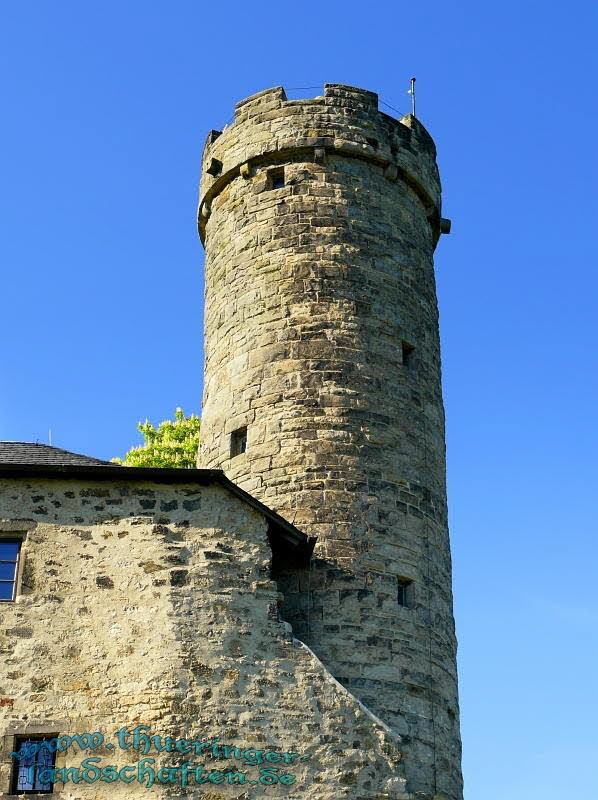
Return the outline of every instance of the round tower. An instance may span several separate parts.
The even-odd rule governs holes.
[[[444,422],[433,254],[440,233],[449,227],[440,215],[440,187],[433,140],[414,116],[395,119],[379,111],[376,93],[329,83],[320,98],[288,101],[281,86],[267,90],[238,103],[233,124],[209,134],[204,151],[198,227],[205,246],[205,381],[199,466],[223,469],[230,478],[318,541],[311,569],[302,574],[274,565],[285,598],[282,614],[338,680],[402,737],[404,764],[411,792],[419,798],[462,798],[454,622],[452,614],[451,569],[446,507]]]

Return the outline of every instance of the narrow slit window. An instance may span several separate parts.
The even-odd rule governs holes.
[[[284,168],[277,168],[269,170],[268,175],[269,187],[272,189],[277,189],[285,187],[285,179]]]
[[[408,368],[413,366],[414,360],[413,355],[415,349],[413,345],[405,341],[402,341],[402,364]]]
[[[13,539],[0,539],[0,602],[7,602],[14,601],[16,592],[16,585],[21,544],[21,540]]]
[[[232,457],[245,453],[247,448],[247,427],[245,426],[234,431],[231,435],[230,452]]]
[[[41,737],[15,737],[15,753],[19,754],[19,758],[14,758],[11,779],[11,794],[53,794],[53,771],[55,764],[55,749],[53,753],[49,743],[54,736],[48,735]]]
[[[397,588],[397,595],[398,605],[402,607],[408,608],[412,607],[413,600],[412,595],[413,591],[412,587],[413,585],[411,579],[399,578]]]

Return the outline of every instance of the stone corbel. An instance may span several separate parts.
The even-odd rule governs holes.
[[[209,202],[204,202],[201,208],[200,215],[202,221],[207,222],[211,214],[211,206]]]

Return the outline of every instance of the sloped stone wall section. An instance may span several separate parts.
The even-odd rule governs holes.
[[[111,742],[119,728],[149,725],[151,734],[198,740],[220,736],[219,742],[271,753],[296,753],[291,764],[265,763],[295,777],[291,785],[252,785],[247,782],[259,774],[259,766],[233,765],[248,774],[245,784],[170,785],[110,782],[56,784],[54,794],[69,800],[104,800],[134,797],[260,798],[268,797],[369,800],[403,800],[411,797],[405,790],[400,739],[335,682],[315,656],[291,635],[290,626],[278,617],[279,589],[270,577],[271,554],[264,517],[218,486],[166,485],[140,482],[4,479],[0,485],[0,536],[24,532],[22,585],[16,602],[0,604],[0,742],[0,793],[7,797],[15,734],[68,734],[101,731]],[[131,750],[80,752],[75,747],[57,755],[56,768],[78,767],[86,757],[101,757],[100,765],[132,766],[134,776],[142,754]],[[156,759],[155,769],[189,760],[206,766],[206,774],[231,766],[232,761],[150,752]]]
[[[280,571],[285,598],[284,612],[298,634],[337,679],[402,737],[405,767],[410,790],[457,800],[462,797],[456,663],[446,502],[444,426],[433,255],[441,229],[440,185],[433,141],[419,121],[410,115],[397,120],[379,111],[375,93],[330,83],[321,97],[289,102],[281,86],[259,93],[238,104],[233,124],[209,134],[204,151],[198,223],[206,251],[205,374],[199,466],[223,468],[230,478],[319,541],[311,572]]]

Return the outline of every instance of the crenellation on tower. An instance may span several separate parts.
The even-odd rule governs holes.
[[[202,237],[212,198],[244,169],[248,173],[267,163],[307,155],[309,161],[318,161],[316,150],[364,159],[382,167],[388,180],[394,181],[400,176],[419,198],[438,235],[440,216],[440,184],[435,160],[436,152],[433,140],[420,122],[410,114],[398,120],[378,110],[378,97],[375,93],[328,83],[323,96],[300,101],[287,99],[283,87],[278,87],[258,93],[237,104],[234,123],[221,132],[213,131],[208,136],[204,149],[199,211],[199,230]],[[222,163],[222,171],[214,176],[208,169],[213,158]],[[350,125],[346,124],[350,112]]]

